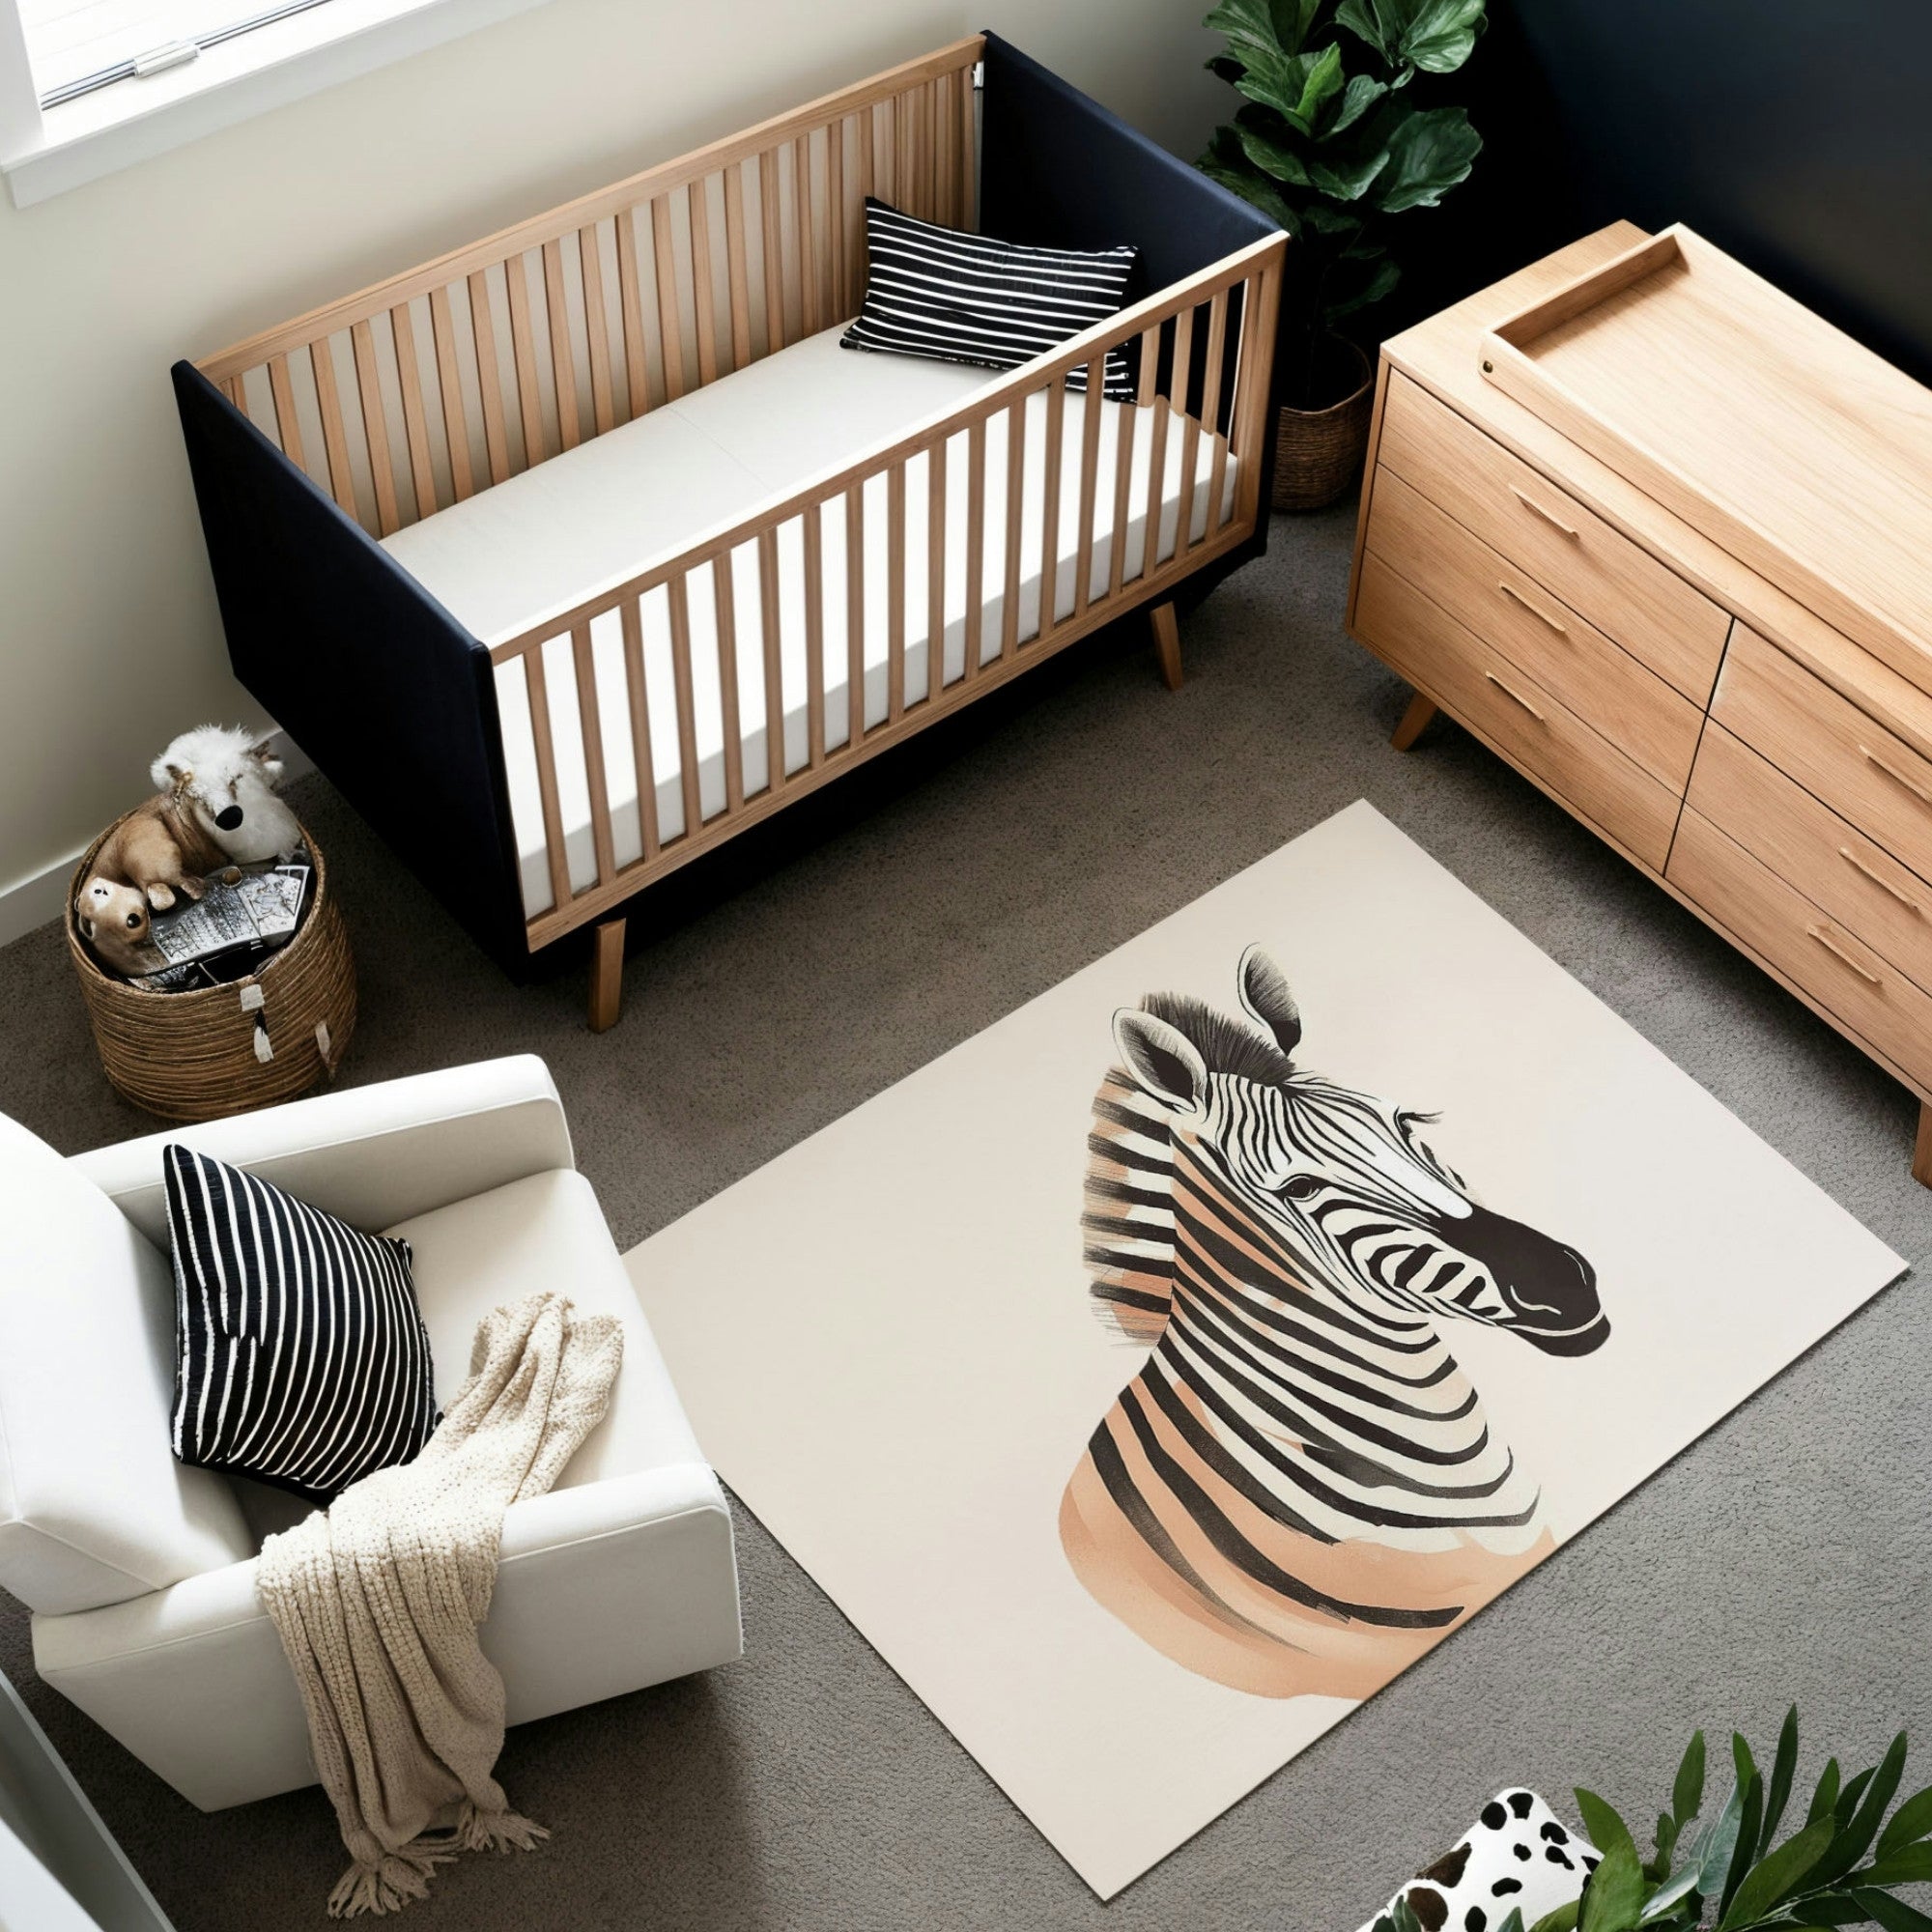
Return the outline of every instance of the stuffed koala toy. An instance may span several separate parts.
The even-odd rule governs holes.
[[[154,762],[150,774],[153,783],[178,801],[182,811],[219,850],[222,860],[242,865],[289,857],[303,840],[299,823],[274,791],[285,770],[266,740],[254,743],[244,729],[208,724],[179,735]]]
[[[1392,1913],[1398,1899],[1406,1899],[1423,1932],[1496,1932],[1513,1909],[1520,1912],[1524,1927],[1578,1897],[1588,1874],[1601,1861],[1596,1849],[1561,1824],[1545,1802],[1531,1791],[1512,1788],[1494,1798],[1456,1846],[1398,1891],[1378,1917]],[[1374,1932],[1375,1919],[1361,1932]]]

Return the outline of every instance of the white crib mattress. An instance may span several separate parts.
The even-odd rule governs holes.
[[[816,335],[386,538],[384,546],[481,641],[499,642],[686,548],[699,537],[959,402],[995,378],[992,371],[838,349],[837,328]],[[620,625],[614,613],[591,626],[603,758],[618,867],[642,854],[639,778]],[[525,668],[519,661],[497,667],[499,709],[526,912],[533,916],[553,905]],[[1123,573],[1134,577],[1145,558],[1154,407],[1101,403],[1091,594],[1109,582],[1118,438],[1129,435],[1132,480]],[[561,814],[572,889],[597,878],[571,640],[565,634],[543,647]],[[668,840],[683,831],[685,812],[667,593],[660,588],[643,601],[643,666],[657,837]],[[707,818],[726,804],[724,704],[711,568],[688,576],[699,815]],[[787,774],[809,763],[810,714],[803,526],[795,518],[778,529],[781,740]],[[741,760],[746,793],[761,790],[769,772],[762,600],[756,546],[745,545],[731,556]],[[863,503],[864,716],[867,728],[888,717],[890,608],[886,479],[868,482]],[[850,732],[844,504],[824,510],[821,585],[825,746],[842,746]],[[903,702],[918,703],[928,692],[928,465],[920,457],[906,465]],[[943,663],[949,683],[965,667],[968,436],[959,432],[947,446]],[[1048,412],[1044,395],[1032,398],[1026,416],[1017,637],[1038,632]],[[987,425],[980,663],[998,657],[1004,626],[1007,417]],[[1065,393],[1063,411],[1055,607],[1063,618],[1074,608],[1085,398]],[[1153,557],[1173,554],[1181,494],[1182,422],[1170,412]],[[1214,443],[1199,438],[1191,526],[1194,538],[1206,533]],[[1228,457],[1221,515],[1230,515],[1238,479]]]

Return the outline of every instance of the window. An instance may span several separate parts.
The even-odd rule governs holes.
[[[203,50],[328,0],[289,0],[275,7],[249,0],[18,0],[28,57],[41,105],[46,109],[101,86],[153,73],[196,59]]]

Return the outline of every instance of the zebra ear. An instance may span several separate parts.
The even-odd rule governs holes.
[[[1258,944],[1246,948],[1237,970],[1241,1001],[1248,1013],[1271,1033],[1283,1051],[1292,1056],[1300,1041],[1302,1021],[1283,972]]]
[[[1208,1070],[1200,1053],[1186,1036],[1167,1022],[1138,1008],[1118,1010],[1114,1024],[1116,1042],[1129,1070],[1142,1087],[1179,1111],[1196,1109],[1207,1095]]]

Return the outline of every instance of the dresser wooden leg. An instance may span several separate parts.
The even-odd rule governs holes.
[[[1412,696],[1389,742],[1394,749],[1403,753],[1410,750],[1437,714],[1438,708],[1434,700],[1417,691]]]
[[[1171,691],[1181,689],[1183,674],[1175,606],[1170,600],[1152,606],[1149,613],[1157,654],[1160,673],[1164,684]]]
[[[606,1032],[617,1022],[621,1009],[626,920],[620,917],[601,922],[594,930],[589,997],[589,1029],[594,1033]]]
[[[1932,1188],[1932,1105],[1921,1102],[1917,1133],[1912,1170],[1913,1178],[1922,1185]]]

